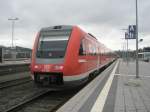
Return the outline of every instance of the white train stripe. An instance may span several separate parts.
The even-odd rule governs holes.
[[[89,76],[89,72],[90,73],[98,69],[94,69],[89,71],[88,72],[77,75],[67,76],[63,76],[63,80],[66,81],[74,81],[83,79]]]
[[[69,76],[63,76],[63,80],[66,81],[75,81],[83,79],[89,76],[90,73],[96,70],[97,70],[102,67],[108,64],[108,63],[104,65],[99,65],[99,67],[89,71],[85,73],[75,75]]]

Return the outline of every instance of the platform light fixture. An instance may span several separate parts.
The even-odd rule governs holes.
[[[14,45],[14,41],[13,43],[14,39],[14,30],[15,26],[14,28],[15,24],[15,20],[16,21],[20,19],[16,17],[17,18],[8,18],[8,20],[12,22],[12,44],[11,46],[13,49]]]

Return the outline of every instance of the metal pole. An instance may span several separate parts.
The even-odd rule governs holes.
[[[136,78],[139,78],[139,68],[138,55],[138,5],[137,0],[136,1]]]
[[[127,40],[127,66],[128,64],[128,38]]]
[[[14,22],[16,21],[12,21],[12,49],[14,46],[13,42],[14,38]]]
[[[124,44],[124,62],[125,60],[126,55],[125,52],[125,42]]]
[[[9,18],[8,21],[9,19],[12,23],[12,47],[11,45],[12,49],[11,53],[12,55],[12,59],[16,59],[16,51],[13,50],[14,46],[14,30],[15,20],[18,20],[18,18]],[[15,50],[16,50],[16,49],[15,48]]]
[[[11,18],[7,19],[12,21],[12,49],[14,46],[14,41],[13,43],[14,37],[14,30],[15,20],[20,20],[17,18]]]

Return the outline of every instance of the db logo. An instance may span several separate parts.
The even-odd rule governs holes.
[[[50,65],[44,65],[44,70],[45,72],[49,72],[50,68],[51,68]]]

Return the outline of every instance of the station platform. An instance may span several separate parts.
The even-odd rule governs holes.
[[[0,83],[1,83],[14,80],[25,78],[30,77],[30,72],[24,72],[22,73],[15,73],[12,75],[13,74],[9,75],[6,75],[0,76]]]
[[[30,60],[21,60],[17,61],[5,61],[2,63],[0,63],[0,83],[2,83],[8,81],[15,80],[28,77],[30,76],[29,68]]]
[[[56,111],[59,112],[150,112],[150,72],[149,74],[150,67],[150,63],[140,61],[139,64],[139,74],[140,78],[136,78],[135,71],[135,61],[125,62],[121,59],[119,59],[111,65],[97,77],[85,87],[77,94],[66,103],[60,108]]]
[[[0,66],[5,66],[12,65],[25,64],[29,64],[31,60],[29,59],[25,59],[27,60],[23,60],[13,61],[2,61],[4,62],[0,63]]]

